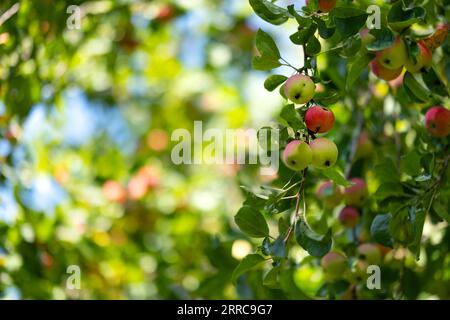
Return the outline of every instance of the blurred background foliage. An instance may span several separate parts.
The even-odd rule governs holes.
[[[255,31],[261,26],[273,35],[286,61],[299,62],[299,48],[289,43],[288,36],[296,27],[293,22],[277,29],[256,17],[245,0],[207,0],[145,1],[7,0],[0,3],[0,12],[19,10],[0,23],[0,296],[4,298],[41,298],[45,299],[88,298],[110,299],[285,298],[285,293],[261,284],[262,270],[255,270],[239,280],[236,286],[231,283],[231,274],[241,259],[254,250],[255,244],[238,230],[232,218],[244,200],[239,185],[254,186],[270,182],[278,176],[260,176],[256,166],[220,165],[174,165],[171,160],[171,133],[178,128],[192,129],[194,120],[202,120],[204,128],[258,128],[268,124],[281,112],[281,98],[264,90],[263,83],[268,74],[251,69]],[[378,186],[374,165],[387,154],[395,154],[399,135],[405,149],[413,148],[415,136],[411,127],[420,119],[421,105],[409,103],[401,117],[395,111],[398,106],[384,98],[397,88],[372,78],[369,82],[354,85],[354,100],[347,98],[332,102],[337,123],[331,133],[343,154],[347,154],[356,118],[348,104],[364,104],[366,117],[373,120],[366,126],[378,149],[372,159],[355,165],[356,172],[367,170],[370,191],[374,193]],[[425,232],[428,263],[417,266],[413,258],[403,285],[409,287],[409,297],[449,297],[450,267],[448,224],[431,225]],[[323,283],[323,276],[315,259],[305,258],[305,263],[294,270],[291,297],[296,297],[296,287],[312,295]],[[338,91],[346,65],[335,56],[322,55],[317,66],[333,80]],[[309,182],[307,195],[310,206],[311,224],[322,219],[320,204],[313,196],[317,179]],[[66,289],[68,265],[78,265],[81,270],[81,291]],[[80,5],[82,30],[69,29],[67,7]],[[378,207],[372,202],[367,216],[373,218]],[[392,259],[399,267],[404,258],[400,252]],[[293,254],[299,259],[307,256],[299,247]],[[420,279],[413,269],[420,268],[427,276]],[[278,73],[293,74],[288,68],[280,67]],[[371,93],[370,101],[359,91]],[[278,175],[287,177],[284,166]],[[340,166],[344,167],[345,156],[340,158]]]
[[[264,76],[249,71],[255,32],[255,18],[249,17],[251,9],[245,1],[79,1],[1,1],[0,12],[13,11],[20,4],[18,11],[0,25],[1,186],[0,191],[0,295],[5,298],[238,298],[229,276],[241,256],[251,249],[248,241],[235,241],[239,233],[229,225],[242,200],[235,177],[238,167],[233,165],[214,165],[176,166],[171,163],[171,132],[178,128],[191,129],[194,120],[202,120],[205,127],[224,128],[256,127],[269,120],[279,101],[259,87]],[[70,264],[81,267],[81,291],[66,290],[67,268]],[[70,5],[80,5],[82,30],[69,29],[66,23],[71,14],[67,9]]]

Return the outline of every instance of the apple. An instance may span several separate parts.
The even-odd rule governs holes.
[[[397,69],[403,66],[407,59],[407,52],[405,44],[402,39],[398,36],[395,40],[391,47],[385,49],[380,51],[376,55],[376,59],[381,66],[388,69]]]
[[[336,5],[337,0],[318,0],[318,6],[320,11],[326,13],[331,11]]]
[[[423,41],[419,41],[417,44],[419,48],[419,53],[416,57],[416,61],[415,64],[411,56],[406,61],[405,66],[406,70],[412,73],[416,73],[421,72],[423,68],[427,68],[431,66],[432,62],[432,53],[426,46]]]
[[[397,69],[389,69],[384,67],[379,63],[377,59],[375,59],[371,61],[370,66],[372,71],[374,75],[381,79],[388,81],[394,80],[395,79],[400,76],[403,70],[402,66]]]
[[[333,126],[335,119],[333,112],[328,109],[324,107],[315,105],[311,107],[306,111],[305,116],[305,121],[307,128],[311,131],[315,133],[324,133],[330,130]]]
[[[302,141],[298,140],[294,140],[289,142],[286,147],[283,153],[283,161],[288,168],[295,171],[300,171],[305,169],[312,161],[312,152],[310,146],[306,143]]]
[[[294,103],[299,104],[304,104],[310,101],[314,95],[315,91],[315,84],[309,76],[302,74],[298,74],[289,78],[284,85],[284,89],[286,97]]]
[[[367,186],[364,180],[360,178],[353,178],[349,180],[352,184],[352,185],[344,189],[344,201],[347,205],[354,206],[359,206],[367,199],[368,193]]]
[[[316,194],[317,198],[323,201],[324,205],[332,208],[336,206],[341,202],[342,198],[342,192],[340,187],[336,185],[330,180],[329,181],[325,181],[320,184],[316,190]]]
[[[432,136],[437,137],[442,137],[440,138],[447,137],[450,133],[450,110],[447,109],[441,106],[434,106],[427,111],[425,117],[425,128]]]
[[[359,220],[360,215],[359,211],[355,208],[350,206],[345,206],[341,211],[338,218],[342,225],[347,228],[354,228],[358,222]]]
[[[357,146],[355,156],[356,159],[368,157],[373,151],[374,146],[367,133],[368,132],[362,131],[364,132],[361,132],[358,138]]]
[[[119,182],[112,180],[108,180],[103,184],[102,191],[106,199],[112,202],[123,203],[125,202],[127,197],[127,193],[125,187],[123,186]]]
[[[347,268],[347,258],[341,254],[337,252],[330,252],[322,257],[321,261],[321,265],[327,277],[331,279],[336,279],[342,277]]]
[[[312,164],[318,168],[324,169],[332,166],[336,163],[338,156],[338,149],[334,142],[326,138],[318,138],[310,142],[310,147],[312,151]]]
[[[380,263],[381,261],[382,255],[379,249],[376,245],[369,243],[365,243],[358,246],[357,251],[360,259],[366,261],[371,265],[375,265]]]

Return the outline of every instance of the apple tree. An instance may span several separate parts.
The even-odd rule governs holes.
[[[448,296],[450,220],[449,209],[450,114],[449,85],[450,69],[448,33],[449,2],[445,1],[425,1],[403,0],[387,2],[309,0],[304,7],[296,3],[287,6],[283,1],[248,0],[258,18],[279,28],[287,26],[285,35],[298,49],[298,60],[288,62],[273,37],[261,28],[255,38],[257,51],[252,61],[253,69],[268,72],[264,87],[275,95],[280,94],[285,100],[276,123],[269,126],[279,133],[278,147],[283,162],[275,180],[259,187],[247,184],[243,188],[246,198],[234,219],[241,231],[255,241],[255,250],[243,259],[233,273],[233,279],[238,287],[267,288],[286,298],[373,299],[419,298],[423,292],[440,297]]]

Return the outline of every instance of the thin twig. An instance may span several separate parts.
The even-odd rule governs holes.
[[[307,167],[303,172],[301,183],[301,184],[298,191],[296,195],[296,204],[294,214],[294,219],[289,228],[285,237],[284,241],[286,244],[289,240],[292,234],[294,228],[297,221],[300,217],[301,216],[300,211],[300,203],[301,199],[304,194],[304,189],[307,172]]]

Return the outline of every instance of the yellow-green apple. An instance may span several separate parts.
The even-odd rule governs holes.
[[[323,201],[324,205],[332,208],[338,205],[342,200],[342,192],[340,187],[336,185],[330,180],[329,181],[325,181],[320,184],[316,190],[316,194],[317,198]]]
[[[318,138],[310,142],[310,147],[312,151],[312,164],[318,168],[324,169],[332,166],[336,163],[338,156],[338,149],[334,142],[326,138]]]
[[[330,130],[333,126],[335,119],[335,117],[332,111],[324,107],[320,106],[314,105],[307,110],[305,114],[305,121],[307,128],[311,131],[315,133],[324,133]]]
[[[437,137],[442,137],[440,138],[447,137],[450,133],[450,110],[447,109],[441,106],[434,106],[427,111],[425,117],[425,128],[432,136]]]
[[[309,76],[302,74],[298,74],[289,78],[284,85],[284,89],[286,97],[294,103],[297,104],[304,104],[310,101],[314,95],[315,91],[315,84]]]
[[[283,153],[283,161],[288,168],[295,171],[300,171],[305,169],[312,161],[312,152],[308,144],[302,141],[298,140],[294,140],[289,142],[286,147]]]
[[[390,69],[397,69],[403,66],[407,59],[407,53],[405,44],[403,40],[398,36],[390,47],[377,52],[376,57],[379,64],[385,68]]]
[[[360,215],[359,211],[355,208],[350,206],[345,206],[341,211],[338,217],[339,220],[342,225],[347,228],[354,228],[358,222],[359,220]]]
[[[368,193],[367,186],[364,180],[360,178],[353,178],[349,180],[352,185],[344,189],[344,201],[347,205],[354,206],[359,206],[367,199]]]
[[[403,68],[402,66],[396,69],[389,69],[382,66],[377,59],[373,59],[370,64],[371,69],[374,75],[381,79],[388,81],[394,80],[395,79],[401,75]]]
[[[426,46],[423,41],[419,41],[417,44],[419,48],[419,52],[417,56],[416,55],[416,59],[415,63],[410,55],[406,61],[405,66],[406,70],[412,73],[416,73],[421,72],[423,68],[427,68],[431,66],[432,62],[432,53]]]
[[[359,258],[366,261],[370,264],[379,264],[381,261],[382,255],[378,247],[374,244],[369,243],[365,243],[358,246],[357,250]]]
[[[321,265],[327,277],[331,280],[341,278],[344,274],[347,269],[347,258],[343,255],[337,252],[330,252],[322,257],[321,261]]]

